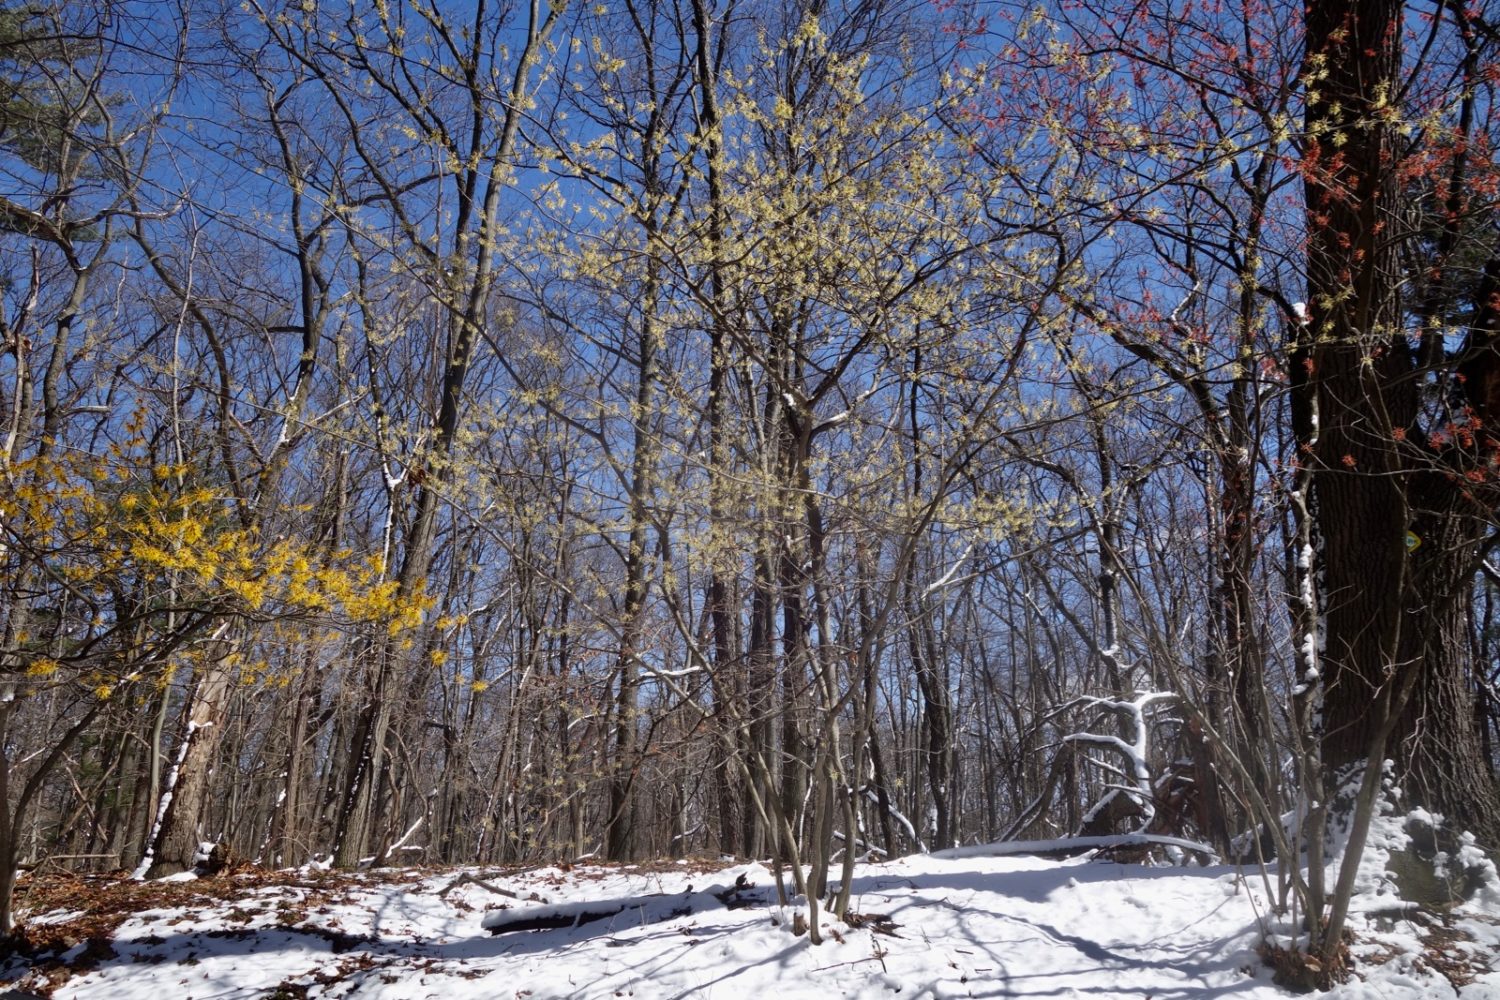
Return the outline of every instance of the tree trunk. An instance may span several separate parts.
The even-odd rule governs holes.
[[[650,568],[647,550],[652,482],[656,474],[656,451],[651,425],[656,375],[657,328],[655,303],[659,287],[654,260],[647,264],[648,273],[643,294],[643,313],[638,340],[638,367],[635,405],[633,409],[634,433],[629,505],[630,522],[626,563],[626,580],[617,668],[618,688],[610,788],[610,813],[606,851],[611,860],[633,860],[637,847],[635,784],[639,765],[637,743],[640,639],[643,613],[650,584]],[[648,243],[652,241],[654,229],[648,226]]]
[[[1500,842],[1500,807],[1488,763],[1480,758],[1467,679],[1465,624],[1471,596],[1481,509],[1466,494],[1451,463],[1458,455],[1406,437],[1419,426],[1419,385],[1400,300],[1402,276],[1396,257],[1401,198],[1397,173],[1399,133],[1383,105],[1401,84],[1402,4],[1393,0],[1348,0],[1307,6],[1307,73],[1314,75],[1316,99],[1308,101],[1307,128],[1314,138],[1303,175],[1310,226],[1307,255],[1309,350],[1304,371],[1293,371],[1300,410],[1317,414],[1316,426],[1302,421],[1313,467],[1313,496],[1322,584],[1319,600],[1325,631],[1322,753],[1329,777],[1370,755],[1388,713],[1396,713],[1386,746],[1397,759],[1400,776],[1421,804],[1473,829],[1488,846]],[[1409,549],[1408,530],[1421,540],[1415,551]]]
[[[157,878],[192,869],[204,832],[201,827],[212,789],[211,772],[222,739],[230,695],[234,687],[236,671],[226,661],[228,648],[216,652],[195,685],[184,711],[184,745],[174,769],[175,781],[169,783],[162,795],[170,796],[150,848],[151,864],[145,874],[147,878]]]
[[[744,672],[739,654],[738,617],[731,614],[731,582],[737,559],[727,539],[729,498],[726,482],[731,453],[726,426],[726,398],[729,367],[729,335],[723,263],[720,257],[725,217],[721,164],[722,154],[717,92],[718,78],[712,19],[705,0],[691,0],[694,37],[694,71],[701,110],[701,130],[705,137],[709,260],[710,349],[707,412],[709,497],[710,569],[706,609],[713,629],[712,663],[714,715],[719,733],[712,750],[717,789],[720,851],[730,854],[752,851],[754,815],[741,801],[749,790],[735,788],[735,768],[729,756],[745,752],[734,745],[740,728],[734,721],[741,704]]]

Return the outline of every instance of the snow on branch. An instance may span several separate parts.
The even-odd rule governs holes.
[[[924,600],[945,589],[953,583],[958,572],[967,561],[974,549],[974,543],[971,542],[958,557],[953,564],[943,576],[926,587],[921,596]]]
[[[1217,853],[1208,845],[1188,839],[1169,836],[1140,833],[1131,833],[1122,835],[1086,836],[1045,840],[1011,841],[961,847],[932,852],[934,858],[956,859],[1024,854],[1078,853],[1086,851],[1124,847],[1157,845],[1178,848],[1202,855],[1212,863],[1219,860]]]
[[[1098,747],[1118,753],[1126,763],[1126,776],[1135,786],[1124,791],[1137,801],[1141,809],[1141,819],[1137,833],[1146,830],[1155,818],[1154,787],[1149,762],[1149,735],[1148,712],[1154,705],[1177,701],[1176,693],[1152,691],[1139,693],[1130,701],[1083,696],[1073,700],[1068,706],[1103,710],[1123,719],[1125,737],[1093,732],[1075,732],[1062,737],[1065,743]],[[1112,789],[1106,798],[1088,812],[1091,816],[1120,789]]]

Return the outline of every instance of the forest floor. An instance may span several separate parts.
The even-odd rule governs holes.
[[[358,873],[248,870],[146,883],[123,877],[28,875],[19,887],[20,931],[0,966],[0,986],[61,1000],[298,1000],[305,998],[488,1000],[495,998],[773,998],[1124,997],[1162,999],[1284,997],[1259,950],[1273,924],[1260,871],[1251,868],[1146,866],[1093,858],[918,856],[856,868],[849,921],[826,921],[821,946],[796,933],[798,907],[777,905],[773,874],[759,864],[687,861],[635,866],[569,866],[522,869],[389,869]],[[1487,890],[1478,901],[1441,916],[1377,920],[1378,890],[1354,921],[1355,978],[1335,992],[1345,998],[1460,997],[1464,1000],[1500,1000],[1500,893]]]

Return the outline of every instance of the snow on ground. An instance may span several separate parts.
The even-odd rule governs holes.
[[[835,922],[821,947],[792,932],[794,909],[776,906],[772,874],[756,863],[713,870],[691,864],[573,869],[405,871],[345,875],[312,871],[205,878],[197,896],[188,882],[162,886],[121,880],[92,884],[88,891],[105,904],[118,892],[124,917],[102,942],[61,936],[62,962],[11,962],[3,978],[63,1000],[288,1000],[304,998],[486,1000],[494,998],[751,998],[1148,997],[1159,999],[1284,997],[1255,953],[1267,907],[1260,876],[1226,867],[1153,867],[1080,859],[918,856],[857,869],[852,908],[867,919],[858,928]],[[1359,969],[1369,980],[1340,989],[1345,1000],[1455,996],[1454,989],[1410,952],[1389,957],[1377,942]],[[623,905],[614,917],[547,930],[489,934],[480,926],[486,911],[501,906],[554,919]],[[79,907],[56,894],[38,929],[53,934]],[[1500,973],[1465,988],[1462,1000],[1500,1000]],[[1489,938],[1461,944],[1472,951],[1500,946],[1500,926],[1475,919],[1475,929]],[[753,904],[728,909],[714,896],[739,879],[756,887],[736,900]],[[1391,940],[1412,951],[1425,947],[1411,927],[1393,929]],[[465,872],[512,897],[459,877]]]

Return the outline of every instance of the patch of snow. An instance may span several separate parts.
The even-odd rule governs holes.
[[[43,926],[61,924],[87,916],[87,911],[81,910],[66,910],[64,911],[55,911],[27,919],[26,924]]]
[[[615,997],[806,1000],[1034,996],[1284,999],[1255,952],[1269,928],[1265,882],[1231,866],[1149,867],[1075,858],[1061,861],[1003,853],[1020,847],[1009,843],[856,866],[851,887],[852,911],[866,918],[849,926],[827,916],[823,946],[793,932],[800,901],[776,906],[773,876],[760,864],[742,864],[707,873],[693,863],[622,867],[578,865],[516,871],[470,868],[435,873],[389,869],[328,875],[312,865],[225,895],[134,913],[112,936],[114,954],[57,985],[56,1000],[250,1000],[279,992],[319,1000],[481,1000],[515,996],[609,1000]],[[1500,969],[1493,968],[1459,993],[1417,961],[1422,944],[1409,924],[1378,934],[1359,916],[1355,927],[1369,949],[1396,950],[1384,964],[1360,963],[1365,980],[1338,988],[1339,1000],[1439,997],[1500,1000]],[[1454,918],[1476,936],[1470,948],[1480,959],[1500,953],[1500,901],[1488,898],[1463,907]],[[564,927],[490,935],[485,926],[540,915],[567,918]],[[1401,833],[1401,816],[1394,810],[1380,816],[1371,855],[1390,850]],[[747,905],[728,908],[716,893],[740,879],[755,885]],[[1383,864],[1362,870],[1366,890],[1379,893]],[[1035,841],[1025,847],[1040,851],[1071,842]],[[570,919],[614,907],[604,920]]]

